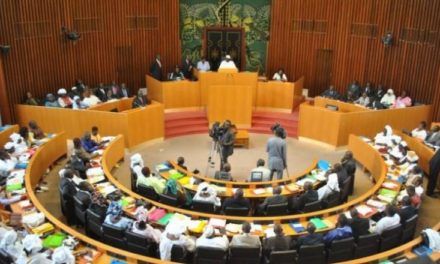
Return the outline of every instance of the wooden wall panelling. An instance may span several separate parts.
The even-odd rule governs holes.
[[[9,107],[14,117],[15,113],[13,105],[22,101],[27,90],[32,91],[36,97],[44,97],[47,92],[56,92],[58,88],[63,87],[70,89],[76,79],[82,79],[86,84],[93,85],[103,82],[108,83],[114,80],[126,83],[133,93],[140,87],[145,87],[144,77],[155,54],[159,52],[162,56],[164,74],[180,62],[179,19],[179,0],[128,0],[124,1],[110,0],[6,0],[0,2],[0,39],[2,43],[10,44],[12,48],[8,56],[3,56],[3,63],[9,102]],[[75,43],[65,40],[61,32],[61,26],[80,32],[82,39]]]
[[[319,94],[326,88],[319,84],[321,76],[316,76],[318,50],[333,50],[333,58],[331,70],[331,80],[340,92],[345,91],[348,84],[355,79],[364,84],[369,81],[376,85],[380,83],[399,92],[404,89],[419,102],[434,103],[434,120],[440,120],[438,97],[434,96],[440,88],[439,80],[440,76],[440,2],[435,0],[411,0],[407,1],[391,0],[355,0],[351,1],[337,0],[332,1],[318,0],[272,0],[271,32],[268,51],[268,75],[272,74],[278,67],[284,67],[289,76],[305,76],[305,87],[309,89],[309,94],[313,96]],[[298,21],[326,21],[326,32],[303,30],[311,27],[303,27],[298,31]],[[388,31],[393,33],[395,46],[385,48],[381,41],[382,36]]]

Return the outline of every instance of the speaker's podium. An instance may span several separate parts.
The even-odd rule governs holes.
[[[232,121],[238,128],[250,128],[252,120],[252,111],[255,94],[255,88],[257,80],[257,73],[244,72],[240,73],[235,69],[222,69],[217,72],[204,73],[200,74],[200,81],[206,92],[206,103],[208,115],[208,119],[210,124],[217,121],[221,122],[228,119]]]

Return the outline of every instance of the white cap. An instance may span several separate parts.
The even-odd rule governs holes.
[[[52,256],[52,260],[54,264],[74,264],[75,262],[75,258],[72,253],[72,251],[68,248],[64,246],[62,246],[55,249],[53,254]]]
[[[393,94],[393,92],[394,94],[393,89],[389,89],[388,88],[387,93]]]
[[[231,59],[231,56],[229,54],[224,57],[227,59]]]
[[[62,88],[60,88],[57,93],[59,95],[63,95],[67,94],[67,93],[66,89]]]
[[[74,86],[70,89],[73,91],[77,90],[77,88],[78,87]]]
[[[15,147],[15,144],[11,142],[7,142],[4,146],[4,147],[6,150],[10,150]]]

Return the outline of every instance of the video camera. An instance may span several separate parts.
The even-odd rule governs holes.
[[[226,129],[225,129],[223,125],[220,124],[220,122],[215,122],[212,126],[209,132],[209,136],[215,141],[219,141],[222,137],[224,134]]]

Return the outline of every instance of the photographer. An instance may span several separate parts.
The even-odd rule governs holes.
[[[226,120],[223,125],[223,134],[220,139],[221,151],[221,168],[223,168],[223,164],[228,163],[228,157],[232,155],[233,153],[234,144],[235,140],[235,135],[231,122],[228,120]]]

